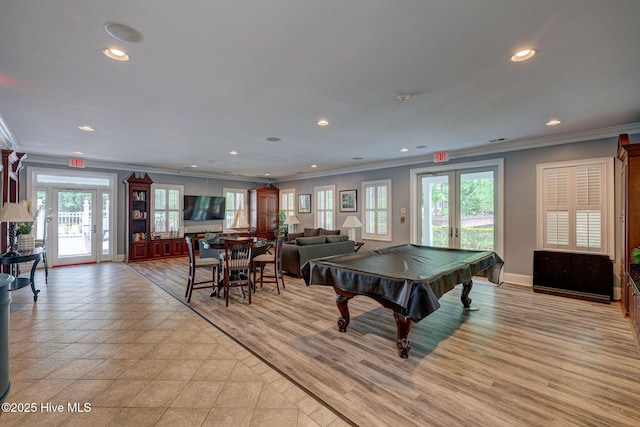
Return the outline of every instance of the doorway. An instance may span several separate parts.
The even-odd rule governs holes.
[[[41,214],[36,222],[36,237],[41,239],[44,234],[44,226],[48,227],[47,232],[47,249],[49,265],[53,266],[110,261],[114,260],[115,236],[110,231],[115,229],[113,196],[115,191],[116,174],[47,170],[34,168],[30,172],[31,181],[28,189],[40,209]],[[51,218],[51,222],[45,222],[46,217]]]
[[[412,170],[412,223],[413,237],[412,241],[420,245],[477,250],[485,250],[501,252],[502,244],[502,210],[501,206],[502,182],[501,177],[502,163],[500,158],[498,162],[482,162]]]

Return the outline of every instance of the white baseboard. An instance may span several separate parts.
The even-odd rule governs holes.
[[[517,285],[532,287],[532,276],[526,275],[508,273],[504,273],[502,278],[504,282]]]

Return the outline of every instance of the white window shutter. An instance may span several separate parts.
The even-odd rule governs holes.
[[[570,179],[569,170],[565,168],[559,168],[557,169],[546,169],[544,173],[544,186],[545,202],[544,211],[546,211],[544,229],[546,246],[550,248],[568,248],[570,244],[570,225],[569,221],[570,201],[571,201],[569,189],[570,185]]]

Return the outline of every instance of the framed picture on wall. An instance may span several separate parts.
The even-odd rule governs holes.
[[[340,212],[357,212],[357,190],[346,190],[339,192],[340,208]]]
[[[311,194],[300,194],[298,197],[298,213],[311,213]]]

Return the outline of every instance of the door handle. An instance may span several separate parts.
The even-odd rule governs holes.
[[[450,227],[450,238],[454,237],[453,236],[453,229],[454,228]]]
[[[459,234],[458,233],[458,229],[456,226],[455,237],[458,238]]]
[[[94,223],[93,228],[93,232],[95,235],[96,231],[96,226]]]

